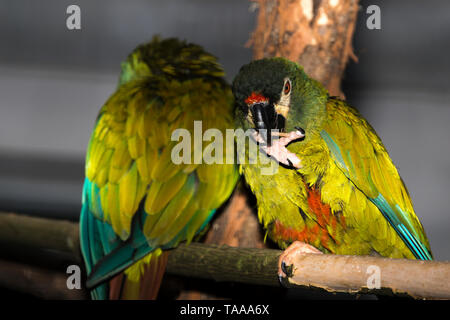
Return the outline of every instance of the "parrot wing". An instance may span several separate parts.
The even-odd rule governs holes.
[[[336,99],[330,98],[327,104],[328,120],[320,134],[326,144],[335,163],[351,182],[369,198],[375,205],[405,243],[417,259],[426,260],[432,260],[430,248],[423,227],[416,216],[407,190],[384,146],[374,130],[359,114],[356,110],[350,107],[344,102]]]
[[[148,79],[132,81],[121,86],[102,108],[89,144],[86,161],[86,172],[80,221],[82,253],[86,263],[88,275],[87,286],[92,288],[109,279],[143,257],[156,250],[173,248],[181,241],[191,241],[194,236],[205,227],[218,207],[227,200],[234,188],[238,178],[238,170],[234,164],[175,164],[172,160],[172,149],[179,142],[171,140],[171,133],[178,128],[184,128],[193,133],[193,120],[202,120],[203,129],[216,128],[224,132],[226,128],[232,128],[232,109],[231,90],[217,85],[214,89],[209,83],[200,79],[185,81],[183,86],[172,81],[170,90],[154,90],[159,85]],[[99,286],[93,294],[105,299],[106,292],[104,286]],[[189,144],[189,152],[194,153],[195,144]],[[199,90],[206,95],[197,94]]]

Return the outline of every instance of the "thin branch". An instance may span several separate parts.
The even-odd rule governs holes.
[[[450,299],[450,262],[423,261],[362,256],[349,256],[307,254],[297,256],[292,265],[293,274],[285,284],[291,287],[306,287],[324,290],[331,292],[391,294],[404,294],[415,298]],[[279,286],[277,271],[278,258],[283,251],[270,249],[250,248],[241,248],[193,243],[187,246],[183,245],[171,251],[167,266],[168,273],[189,277],[272,286]],[[71,253],[80,264],[78,224],[72,222],[31,217],[9,213],[0,213],[0,243],[5,244],[49,249]],[[23,291],[31,283],[30,293],[40,294],[44,297],[58,296],[65,285],[65,278],[56,278],[41,269],[27,266],[26,282],[23,278],[25,273],[19,271],[22,267],[15,263],[0,261],[0,285]],[[378,284],[373,278],[375,272],[379,272],[381,289],[369,289],[368,286]],[[48,293],[32,289],[43,287],[35,283],[42,281],[46,285]]]
[[[8,244],[23,245],[36,248],[45,248],[70,253],[74,255],[76,260],[80,261],[79,237],[78,224],[69,221],[40,218],[17,214],[0,212],[0,243]]]

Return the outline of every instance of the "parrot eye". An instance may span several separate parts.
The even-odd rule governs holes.
[[[291,83],[289,79],[288,78],[285,82],[284,86],[283,91],[285,95],[289,94],[291,90]]]

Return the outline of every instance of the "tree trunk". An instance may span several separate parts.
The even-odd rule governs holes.
[[[358,10],[358,0],[257,0],[259,11],[256,28],[250,39],[249,43],[253,48],[254,59],[278,56],[287,58],[302,65],[308,75],[322,83],[329,91],[331,95],[344,97],[340,87],[342,76],[349,58],[356,59],[352,49],[352,41]]]

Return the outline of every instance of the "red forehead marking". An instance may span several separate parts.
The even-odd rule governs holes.
[[[246,104],[249,105],[256,103],[265,102],[269,101],[268,100],[268,98],[267,98],[262,95],[258,93],[252,92],[252,93],[245,101]]]

